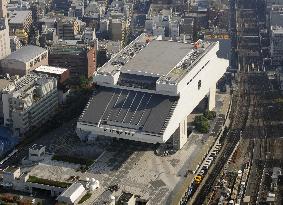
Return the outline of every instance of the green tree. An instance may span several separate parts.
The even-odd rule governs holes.
[[[211,120],[215,118],[216,116],[216,112],[214,111],[208,111],[208,110],[204,112],[203,115],[203,116],[209,120]]]
[[[196,116],[194,120],[194,124],[196,128],[197,131],[201,133],[208,133],[210,128],[209,120],[203,116]]]

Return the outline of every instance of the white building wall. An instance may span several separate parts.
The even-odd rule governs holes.
[[[184,118],[188,116],[199,103],[209,92],[211,85],[215,84],[223,75],[228,67],[229,63],[228,60],[223,59],[219,59],[215,57],[215,58],[211,59],[207,65],[194,79],[189,85],[183,88],[180,92],[180,98],[175,109],[172,116],[169,121],[164,133],[163,137],[163,141],[166,142],[171,136],[179,126],[179,124]],[[201,86],[198,90],[198,83],[201,79]]]
[[[103,86],[116,85],[119,78],[120,72],[120,71],[112,75],[103,74],[97,73],[93,76],[93,81],[99,85]]]

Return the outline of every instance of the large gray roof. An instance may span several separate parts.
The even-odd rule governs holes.
[[[97,93],[91,100],[83,115],[80,119],[81,122],[97,125],[99,124],[134,129],[138,131],[157,134],[162,134],[164,126],[166,127],[166,119],[170,118],[171,112],[174,108],[173,104],[177,102],[177,98],[173,97],[150,93],[114,88],[110,88],[100,87]]]
[[[23,11],[16,11],[11,14],[12,16],[9,21],[9,24],[20,24],[24,23],[25,19],[30,15],[31,15],[31,11],[29,10],[25,10]]]
[[[8,60],[16,60],[24,62],[27,62],[44,52],[47,50],[45,49],[37,46],[29,45],[27,46],[25,46],[20,49],[16,51],[11,53],[11,54],[4,59]]]
[[[122,68],[122,72],[126,72],[127,70],[138,71],[163,75],[165,75],[179,63],[193,48],[193,46],[189,44],[179,43],[167,41],[161,41],[155,40],[150,43],[138,53],[137,53],[135,57],[125,64],[126,65]]]

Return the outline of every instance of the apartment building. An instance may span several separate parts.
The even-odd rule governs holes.
[[[19,135],[23,134],[32,128],[36,127],[42,124],[47,121],[50,117],[54,115],[58,107],[57,79],[46,75],[40,74],[36,74],[32,73],[20,78],[9,84],[3,89],[2,93],[3,109],[4,121],[4,125],[10,128],[15,134]]]

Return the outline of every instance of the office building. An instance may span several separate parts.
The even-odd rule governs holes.
[[[92,77],[96,69],[96,46],[78,45],[70,45],[62,43],[58,44],[56,44],[52,45],[49,49],[49,65],[52,66],[64,68],[68,69],[70,73],[70,80],[71,82],[76,84],[80,82],[80,78],[83,77],[89,78]]]
[[[70,17],[63,17],[59,19],[57,23],[57,34],[59,37],[59,39],[68,40],[74,40],[76,35],[77,35],[80,29],[80,27],[79,23],[76,18]]]

